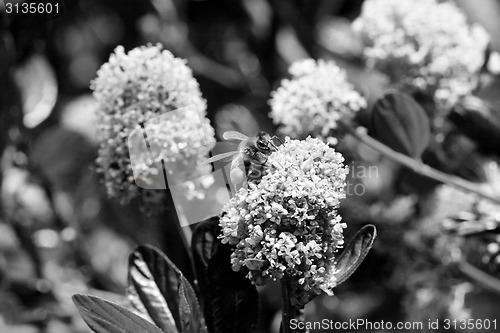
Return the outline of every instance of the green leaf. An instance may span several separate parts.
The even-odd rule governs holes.
[[[377,234],[375,226],[371,225],[367,225],[360,229],[349,243],[335,260],[335,266],[338,271],[335,275],[338,285],[346,281],[357,269],[361,264],[365,258],[372,246]]]
[[[208,289],[207,293],[209,308],[206,310],[207,316],[210,316],[211,332],[216,333],[248,333],[252,332],[257,320],[258,308],[258,294],[255,286],[246,277],[247,271],[242,270],[238,272],[234,272],[231,267],[230,259],[231,255],[231,247],[224,244],[219,244],[217,249],[210,260],[207,273],[208,283]]]
[[[372,116],[373,123],[374,137],[394,150],[415,158],[420,158],[424,150],[428,147],[430,139],[430,123],[427,114],[422,108],[413,98],[406,94],[395,91],[391,91],[386,93],[375,102]]]
[[[206,269],[208,267],[208,263],[212,255],[214,248],[218,245],[217,238],[218,227],[219,217],[214,217],[210,219],[202,222],[198,224],[193,233],[192,240],[192,246],[193,256],[198,259],[200,264]]]
[[[192,333],[207,332],[204,319],[192,287],[176,266],[159,250],[151,246],[140,246],[129,256],[129,281],[127,291],[130,300],[135,309],[146,316],[150,317],[164,331],[169,332],[173,329],[183,333]],[[193,317],[197,323],[192,323]]]
[[[74,295],[73,300],[79,311],[82,317],[87,324],[94,332],[99,333],[166,333],[153,324],[118,305],[94,296],[80,295]]]

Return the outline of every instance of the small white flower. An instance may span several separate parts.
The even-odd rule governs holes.
[[[485,61],[485,51],[489,41],[489,37],[485,30],[478,25],[469,25],[464,13],[453,2],[438,2],[434,0],[368,0],[364,2],[361,14],[353,23],[353,28],[362,38],[365,46],[364,53],[368,65],[385,73],[395,82],[410,92],[419,91],[429,93],[439,102],[450,105],[463,96],[469,94],[477,85],[479,78],[478,73]]]
[[[336,283],[335,276],[334,255],[343,244],[343,230],[346,226],[337,212],[341,199],[345,197],[345,181],[348,169],[343,163],[343,156],[320,140],[309,137],[304,141],[286,139],[285,143],[269,156],[266,170],[259,184],[250,183],[247,189],[241,189],[224,208],[220,221],[222,229],[221,241],[235,246],[231,262],[234,270],[240,270],[244,265],[250,270],[249,277],[257,283],[262,283],[263,278],[280,279],[285,275],[297,278],[301,289],[319,294],[322,290],[330,294]],[[254,259],[262,260],[257,266]]]
[[[210,172],[210,166],[201,164],[215,144],[214,131],[206,117],[202,118],[203,134],[199,131],[192,113],[172,113],[171,121],[161,122],[148,121],[167,112],[187,106],[194,106],[199,114],[206,115],[206,103],[201,94],[199,86],[185,60],[174,57],[171,52],[164,50],[159,45],[138,47],[126,54],[123,47],[119,46],[97,73],[97,78],[91,82],[92,93],[99,104],[98,116],[99,118],[98,133],[100,143],[99,154],[97,159],[98,171],[103,174],[108,194],[119,199],[124,203],[135,197],[141,197],[143,202],[155,204],[163,200],[165,191],[149,191],[138,187],[135,183],[127,144],[127,140],[132,131],[142,124],[148,136],[148,142],[151,150],[160,152],[159,158],[169,162],[171,167],[177,169],[176,176],[186,180],[192,180]],[[144,157],[144,182],[152,181],[148,177],[154,176],[157,170],[146,165],[148,159]],[[193,197],[198,195],[192,182],[186,181],[185,185]],[[205,186],[209,185],[205,177]]]
[[[342,117],[352,117],[354,113],[367,106],[365,99],[358,94],[347,80],[346,73],[332,61],[305,59],[296,62],[291,65],[288,72],[293,76],[281,82],[281,86],[273,93],[270,101],[271,111],[270,115],[274,122],[280,126],[280,131],[284,134],[296,138],[304,138],[309,135],[324,138],[330,137],[331,131],[336,129],[338,120]]]

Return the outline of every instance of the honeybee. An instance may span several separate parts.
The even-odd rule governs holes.
[[[271,137],[266,131],[260,131],[256,137],[249,137],[239,132],[233,131],[228,131],[223,134],[223,138],[228,141],[239,141],[238,150],[217,155],[205,161],[207,163],[212,163],[216,161],[228,161],[232,160],[231,165],[230,178],[234,185],[243,183],[245,179],[245,174],[251,180],[258,181],[261,177],[269,155],[278,149],[272,140],[276,139],[281,142],[276,136]]]

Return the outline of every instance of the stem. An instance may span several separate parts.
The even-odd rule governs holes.
[[[465,261],[462,261],[457,264],[459,268],[462,273],[482,286],[500,295],[500,279],[496,278],[496,277],[486,273]]]
[[[162,167],[164,175],[163,175],[167,184],[166,195],[167,212],[170,218],[167,222],[170,225],[165,225],[166,232],[171,232],[177,239],[175,243],[177,245],[182,244],[182,249],[176,249],[175,253],[172,248],[170,253],[166,253],[172,258],[179,258],[178,262],[173,261],[181,270],[189,282],[194,283],[194,270],[189,243],[190,243],[181,225],[177,210],[173,199],[171,191],[168,185],[168,180],[164,162],[162,159]]]
[[[375,150],[384,156],[404,166],[421,175],[449,185],[466,192],[471,192],[482,198],[490,201],[500,206],[500,198],[492,195],[472,182],[467,181],[461,178],[444,173],[429,166],[420,161],[403,154],[395,151],[377,140],[368,135],[366,129],[362,127],[355,128],[350,124],[343,122],[342,124],[349,134],[350,134],[362,143]]]
[[[304,322],[304,310],[297,307],[291,304],[291,295],[292,287],[290,282],[290,277],[284,276],[281,280],[282,302],[282,319],[280,333],[308,333],[308,330],[299,328],[293,329],[291,327],[291,320],[295,318],[297,323]]]
[[[281,332],[283,333],[287,333],[291,332],[290,323],[290,317],[292,310],[292,306],[290,302],[288,282],[288,278],[287,277],[283,277],[281,281],[282,303],[282,315]]]

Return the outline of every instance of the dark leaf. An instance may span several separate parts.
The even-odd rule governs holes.
[[[346,281],[356,270],[361,264],[365,258],[372,246],[377,234],[375,226],[371,225],[366,225],[358,231],[353,238],[336,259],[335,262],[336,268],[338,272],[335,276],[337,279],[337,284],[340,284]]]
[[[447,173],[453,174],[470,181],[475,182],[485,182],[487,178],[483,165],[485,164],[484,157],[478,152],[476,144],[467,137],[455,131],[447,134],[440,146],[435,147],[426,158],[430,158],[429,165]],[[435,161],[431,160],[434,154]]]
[[[193,310],[193,304],[190,300],[194,299],[196,297],[192,288],[187,288],[186,289],[184,285],[180,285],[179,292],[179,309],[182,327],[184,332],[205,332],[207,331],[204,320],[199,319],[203,317],[200,312],[199,308]]]
[[[199,223],[193,233],[192,238],[191,246],[194,264],[197,278],[198,286],[200,290],[200,295],[205,295],[207,280],[207,274],[208,264],[215,246],[219,243],[217,239],[218,231],[218,217],[214,217],[206,221]]]
[[[179,311],[182,324],[182,332],[187,333],[208,333],[205,321],[204,316],[197,300],[194,290],[189,283],[183,283],[179,285]]]
[[[148,316],[159,326],[166,331],[176,327],[179,332],[190,333],[206,332],[205,322],[192,287],[180,271],[163,253],[151,246],[139,246],[131,255],[129,259],[129,284],[127,290],[131,302],[135,309]],[[190,329],[182,324],[196,317],[196,326],[192,322]],[[181,302],[187,303],[181,307]]]
[[[428,145],[430,138],[430,125],[428,117],[426,113],[418,103],[411,96],[396,91],[392,91],[386,93],[376,101],[373,110],[373,119],[374,137],[394,150],[405,154],[412,157],[419,158]]]
[[[450,121],[454,123],[460,131],[476,142],[480,150],[485,153],[500,156],[500,145],[497,144],[500,142],[500,114],[498,109],[494,109],[494,105],[472,96],[465,99],[455,106],[449,116]]]
[[[151,323],[120,306],[94,296],[78,295],[74,295],[73,300],[79,311],[82,317],[87,324],[94,332],[99,333],[166,333]],[[171,331],[166,332],[170,333]]]
[[[210,260],[207,273],[208,283],[208,289],[207,294],[209,307],[205,311],[210,320],[212,327],[211,332],[216,333],[248,333],[252,332],[257,320],[258,308],[258,295],[255,286],[245,277],[246,271],[233,272],[230,262],[231,250],[231,246],[220,244]]]

